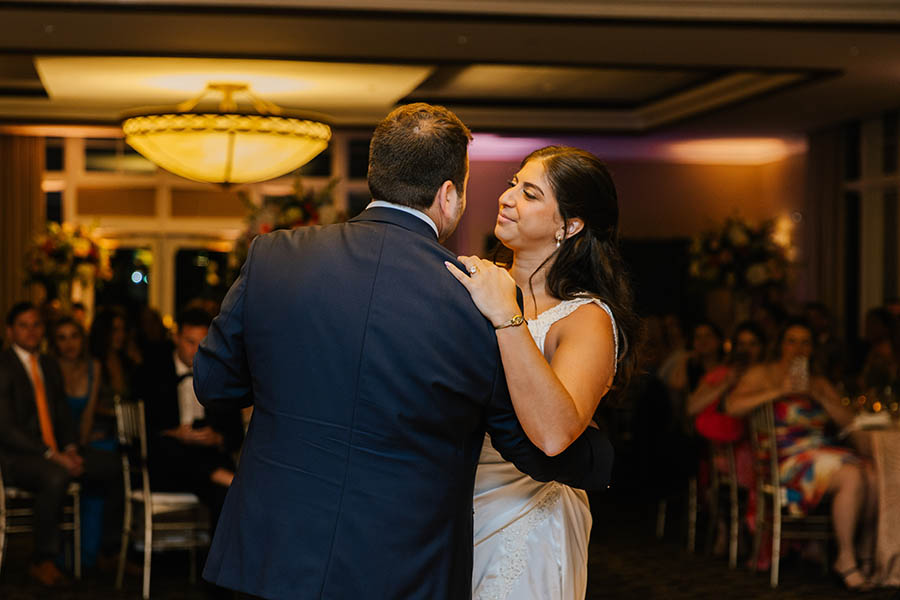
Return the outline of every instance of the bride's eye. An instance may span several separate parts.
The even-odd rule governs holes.
[[[507,181],[507,184],[509,188],[512,188],[516,186],[516,181],[513,179],[511,179]]]

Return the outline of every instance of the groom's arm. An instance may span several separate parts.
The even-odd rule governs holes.
[[[256,240],[251,245],[239,276],[226,295],[218,315],[213,321],[206,337],[199,347],[193,363],[193,380],[196,397],[207,408],[236,408],[249,406],[253,403],[251,382],[244,341],[244,309],[248,277]]]
[[[508,393],[505,376],[501,366],[498,370],[487,416],[487,429],[493,445],[504,458],[512,463],[521,471],[539,481],[555,480],[573,487],[591,490],[604,489],[608,486],[613,460],[613,449],[607,437],[596,428],[590,427],[563,452],[550,458],[529,441],[517,419]]]

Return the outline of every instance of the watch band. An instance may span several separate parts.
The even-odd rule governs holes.
[[[521,314],[517,314],[509,320],[499,325],[495,326],[495,330],[498,330],[510,327],[515,327],[528,323]]]

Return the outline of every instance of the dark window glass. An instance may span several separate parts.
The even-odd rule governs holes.
[[[62,192],[58,191],[51,191],[45,193],[46,207],[46,220],[58,223],[62,223]]]
[[[844,171],[844,179],[847,181],[854,181],[859,179],[861,174],[861,147],[860,124],[857,122],[845,125],[843,137]]]
[[[111,256],[112,279],[97,286],[96,299],[96,306],[117,305],[125,307],[132,314],[136,314],[139,308],[148,305],[149,293],[149,281],[152,276],[151,267],[153,261],[150,249],[135,247],[119,247]]]
[[[117,151],[115,139],[85,139],[85,170],[96,172],[115,172],[117,169]]]
[[[64,139],[49,137],[45,139],[45,171],[62,171],[64,167]]]
[[[364,139],[358,138],[350,140],[348,145],[349,151],[349,160],[348,171],[350,179],[366,179],[368,166],[369,143],[369,139]]]
[[[844,274],[845,308],[844,321],[846,325],[846,339],[851,340],[858,338],[859,330],[860,293],[861,286],[860,275],[860,260],[861,256],[860,239],[860,194],[856,191],[848,191],[844,193],[845,215],[845,255]]]
[[[883,129],[883,136],[882,169],[884,174],[892,174],[897,172],[898,168],[898,111],[891,111],[884,114],[882,121]]]
[[[191,301],[197,299],[212,300],[217,303],[221,303],[228,289],[227,282],[227,253],[194,248],[187,248],[177,251],[175,261],[175,306],[176,312],[180,311]]]
[[[157,169],[156,165],[144,157],[122,140],[118,140],[119,144],[117,151],[120,147],[121,151],[118,164],[120,171],[124,173],[138,174],[143,173],[155,173]]]
[[[331,174],[331,149],[329,147],[315,157],[309,162],[292,172],[291,175],[301,175],[305,177],[329,177]]]
[[[347,208],[348,210],[348,218],[352,218],[362,212],[371,201],[371,195],[367,192],[350,192],[348,196]]]
[[[96,139],[85,139],[85,170],[91,172],[147,173],[155,173],[156,165],[145,158],[128,145],[121,139],[110,139],[106,138]]]
[[[884,268],[883,275],[884,283],[883,292],[885,298],[893,298],[898,296],[898,256],[897,232],[900,225],[898,221],[898,189],[894,187],[885,190],[884,195],[883,226],[884,238]]]

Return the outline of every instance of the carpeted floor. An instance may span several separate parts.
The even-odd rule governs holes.
[[[781,583],[777,591],[769,588],[767,574],[755,574],[742,567],[735,570],[728,569],[724,558],[688,554],[684,549],[684,523],[676,514],[682,512],[676,507],[670,511],[670,525],[662,542],[654,538],[655,506],[633,498],[592,497],[595,520],[591,541],[588,599],[629,600],[748,599],[819,600],[858,598],[869,600],[900,600],[898,590],[878,590],[863,594],[852,593],[842,590],[831,576],[824,576],[820,567],[788,559],[783,563]],[[28,536],[12,536],[0,575],[0,597],[4,600],[59,600],[140,599],[140,578],[128,575],[124,592],[114,590],[112,573],[92,573],[69,589],[48,591],[30,582],[27,573],[29,545]],[[188,584],[187,554],[171,552],[155,555],[153,562],[152,598],[171,600],[205,600],[211,596],[203,586]],[[702,527],[698,539],[703,540]]]

